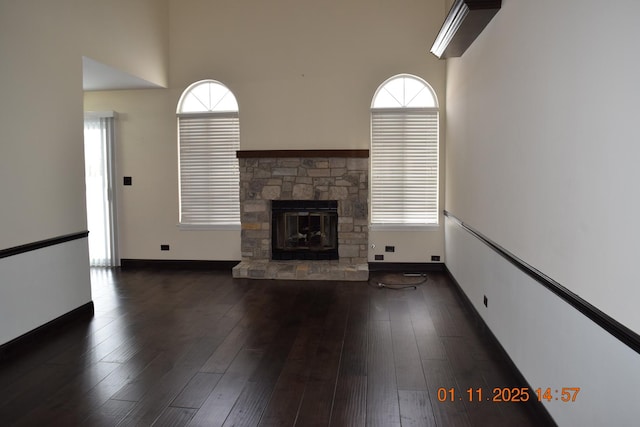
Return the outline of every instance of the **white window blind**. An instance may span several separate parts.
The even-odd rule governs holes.
[[[372,109],[371,186],[371,225],[403,226],[410,225],[434,225],[438,223],[438,110],[433,108],[396,108],[392,109]]]
[[[180,161],[180,223],[192,225],[211,225],[216,226],[240,224],[239,191],[239,171],[236,153],[239,148],[239,119],[237,113],[214,113],[201,115],[192,114],[179,117]]]
[[[431,87],[421,78],[407,74],[400,74],[387,79],[377,90],[372,100],[371,123],[371,227],[379,229],[401,227],[438,225],[438,155],[439,125],[437,99]]]
[[[193,83],[183,93],[177,107],[179,136],[180,202],[180,226],[191,228],[240,228],[239,183],[239,168],[236,153],[239,148],[239,121],[238,106],[235,96],[224,84],[214,80],[204,80]]]

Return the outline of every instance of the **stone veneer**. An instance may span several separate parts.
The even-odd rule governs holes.
[[[233,277],[265,279],[331,280],[368,280],[368,159],[348,157],[303,157],[299,158],[279,157],[239,157],[240,173],[241,239],[242,262],[233,269]],[[338,200],[338,238],[339,260],[271,261],[271,200]]]

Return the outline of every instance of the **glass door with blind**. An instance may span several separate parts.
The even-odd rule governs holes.
[[[115,190],[114,151],[115,140],[114,135],[115,120],[116,114],[111,112],[103,113],[85,113],[84,130],[85,171],[86,189],[87,220],[89,233],[89,247],[90,265],[94,267],[110,267],[119,265],[119,259],[117,255]]]

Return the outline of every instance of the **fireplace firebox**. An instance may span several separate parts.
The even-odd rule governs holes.
[[[337,201],[333,200],[273,200],[271,204],[272,216],[272,260],[339,260],[338,249],[338,224]]]

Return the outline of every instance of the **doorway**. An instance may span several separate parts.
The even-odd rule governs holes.
[[[84,140],[87,222],[89,233],[89,250],[90,266],[97,267],[111,267],[120,265],[117,250],[115,179],[115,139],[114,134],[116,114],[112,112],[101,112],[99,113],[85,113],[84,126]]]

